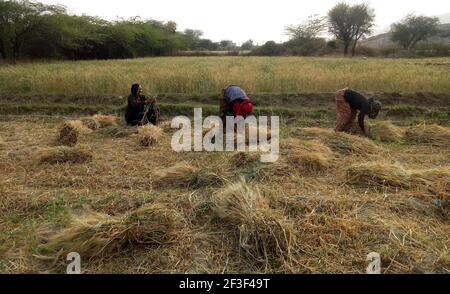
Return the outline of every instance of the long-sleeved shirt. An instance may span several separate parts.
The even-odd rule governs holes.
[[[131,94],[128,98],[128,103],[126,111],[126,119],[127,123],[132,124],[138,124],[141,119],[142,119],[145,108],[145,104],[146,98],[145,96],[140,96],[140,99],[138,100],[132,95]]]
[[[346,100],[352,108],[360,111],[358,117],[358,123],[362,131],[365,132],[364,120],[366,115],[370,114],[370,104],[367,98],[362,95],[354,90],[349,89],[345,92],[344,96]]]

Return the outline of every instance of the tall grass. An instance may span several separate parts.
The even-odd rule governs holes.
[[[170,57],[127,60],[63,62],[20,64],[15,66],[6,65],[0,66],[0,95],[7,95],[109,95],[126,95],[132,82],[142,82],[146,94],[167,93],[202,94],[218,92],[227,84],[239,84],[251,93],[276,93],[333,92],[346,86],[367,91],[402,92],[425,92],[450,93],[450,72],[447,66],[434,66],[433,64],[448,61],[448,58],[420,60],[378,59],[307,58],[289,57],[281,58],[259,57]]]

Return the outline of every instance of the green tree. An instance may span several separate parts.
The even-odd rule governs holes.
[[[395,23],[391,26],[392,40],[400,45],[405,49],[410,50],[414,49],[416,45],[419,41],[423,41],[427,40],[431,36],[436,35],[438,32],[439,19],[435,17],[418,16],[411,14],[401,21],[402,22]]]
[[[241,45],[241,50],[251,50],[255,47],[254,46],[253,40],[249,39],[251,40],[248,40]]]
[[[344,2],[339,3],[330,10],[328,14],[329,22],[329,32],[333,34],[338,40],[342,41],[344,48],[344,56],[347,56],[350,46],[352,46],[352,56],[354,55],[357,42],[365,35],[370,33],[373,26],[375,16],[372,9],[366,4],[360,4],[352,6]]]
[[[55,14],[61,14],[66,12],[64,7],[57,5],[46,5],[25,0],[17,1],[8,1],[0,0],[0,51],[3,58],[7,59],[10,53],[14,61],[20,56],[21,49],[26,40],[36,32],[43,24],[44,16]]]

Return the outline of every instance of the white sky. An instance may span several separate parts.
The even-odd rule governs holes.
[[[70,13],[98,16],[112,21],[118,17],[128,18],[134,16],[139,16],[143,18],[150,18],[163,21],[172,20],[178,24],[178,30],[184,30],[185,28],[198,29],[204,32],[204,37],[217,41],[224,39],[231,39],[239,44],[249,39],[253,39],[255,43],[262,43],[269,40],[274,40],[278,42],[288,40],[283,31],[287,25],[299,23],[311,15],[316,14],[325,15],[330,8],[339,1],[334,0],[214,0],[63,0],[37,0],[42,3],[52,4],[62,4],[68,7]],[[375,9],[376,17],[376,32],[379,33],[389,27],[391,23],[403,18],[407,14],[413,12],[426,15],[437,16],[450,13],[450,0],[368,0],[370,6]],[[365,0],[347,0],[348,3],[361,3]]]

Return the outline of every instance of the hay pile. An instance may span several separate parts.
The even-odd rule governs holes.
[[[67,121],[62,124],[59,128],[58,130],[57,143],[61,145],[70,146],[74,146],[77,144],[79,137],[81,133],[86,132],[86,129],[81,121],[77,120],[75,121]]]
[[[203,169],[196,168],[189,164],[184,162],[175,165],[169,168],[159,171],[154,174],[154,182],[157,186],[166,187],[173,187],[190,188],[197,189],[202,187],[215,186],[220,186],[226,183],[227,179],[225,177],[226,173],[225,171],[225,175],[219,175],[216,173]]]
[[[288,162],[294,166],[294,168],[308,173],[314,173],[324,171],[328,169],[331,165],[331,159],[328,154],[319,152],[310,152],[296,151],[288,156]]]
[[[410,173],[401,166],[397,164],[393,164],[385,162],[368,162],[366,163],[358,164],[350,166],[346,171],[346,176],[348,182],[357,186],[368,187],[391,187],[408,188],[411,186],[410,177]]]
[[[47,238],[46,242],[40,246],[39,250],[45,254],[60,255],[64,256],[70,252],[78,252],[82,257],[87,258],[106,256],[116,253],[120,253],[130,247],[135,246],[158,246],[170,244],[176,241],[182,233],[183,227],[183,218],[177,211],[168,208],[160,204],[149,204],[141,207],[136,210],[117,217],[97,213],[81,217],[74,218],[72,224],[58,233]]]
[[[98,123],[99,127],[99,128],[103,128],[107,127],[116,126],[117,124],[117,118],[116,116],[108,115],[102,115],[98,114],[100,115],[95,115],[91,118]]]
[[[423,170],[414,170],[416,171],[407,170],[398,164],[394,164],[383,162],[369,162],[352,166],[347,169],[346,174],[348,182],[355,185],[365,187],[385,187],[408,188],[414,188],[425,189],[443,198],[448,198],[450,194],[450,168],[438,168]]]
[[[384,142],[399,142],[404,139],[405,134],[405,130],[404,130],[400,127],[393,125],[391,122],[387,121],[381,121],[383,122],[378,122],[370,126],[370,134],[371,138]]]
[[[83,148],[77,147],[58,146],[53,148],[48,148],[40,150],[38,154],[38,162],[42,164],[46,163],[51,164],[72,163],[76,164],[77,163],[84,163],[92,160],[93,156],[89,150]]]
[[[316,128],[304,128],[298,130],[297,135],[302,138],[311,140],[314,139],[319,140],[329,147],[334,151],[338,152],[345,155],[359,155],[376,154],[380,152],[381,148],[379,147],[370,140],[369,139],[344,133],[337,133],[332,130],[328,129]]]
[[[433,124],[434,125],[430,125],[423,124],[408,128],[406,131],[406,139],[411,142],[423,144],[430,144],[434,146],[450,146],[450,128],[445,127]]]
[[[162,132],[160,128],[156,126],[149,124],[148,125],[142,126],[138,128],[138,130],[137,139],[139,144],[144,147],[149,147],[158,144],[161,139],[162,135]]]
[[[231,157],[230,162],[232,166],[240,168],[241,167],[247,166],[250,164],[256,163],[260,161],[261,153],[257,152],[237,152]]]
[[[223,221],[223,226],[229,226],[238,236],[239,248],[252,257],[256,261],[268,263],[274,261],[278,263],[292,258],[291,251],[296,247],[297,241],[293,223],[286,218],[280,211],[270,208],[267,201],[260,193],[257,189],[250,188],[244,180],[242,180],[228,186],[213,197],[213,209],[217,218]]]
[[[413,171],[411,175],[411,180],[414,186],[418,187],[422,187],[439,196],[441,200],[450,201],[450,170],[449,166],[444,168],[438,168],[427,170],[417,171]]]
[[[85,117],[80,120],[85,127],[93,131],[98,129],[99,127],[100,129],[100,123],[93,117]]]
[[[4,149],[6,145],[6,143],[2,140],[4,139],[0,138],[0,150]]]

